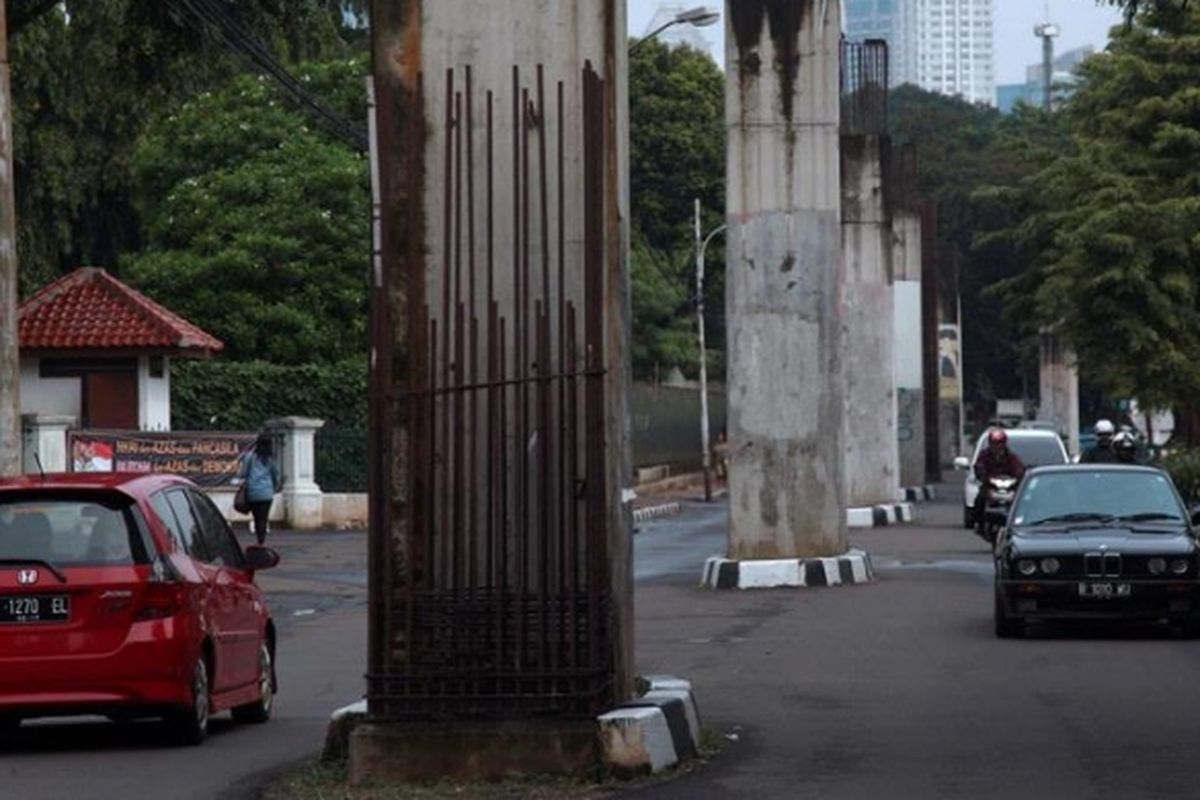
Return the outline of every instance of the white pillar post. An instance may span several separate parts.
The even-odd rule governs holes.
[[[67,432],[77,424],[77,419],[73,416],[40,414],[34,413],[22,415],[23,441],[23,473],[28,474],[66,472],[69,468],[69,455],[67,449]]]
[[[315,480],[315,434],[324,424],[324,420],[302,417],[284,417],[266,421],[265,428],[282,435],[282,450],[278,456],[283,478],[282,496],[284,507],[284,525],[296,529],[317,529],[323,524],[322,492]]]

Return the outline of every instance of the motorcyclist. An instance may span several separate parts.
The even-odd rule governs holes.
[[[1137,456],[1136,443],[1132,434],[1123,430],[1115,436],[1113,440],[1113,449],[1116,455],[1116,459],[1118,463],[1137,463]]]
[[[1115,435],[1115,428],[1112,422],[1106,419],[1100,419],[1093,428],[1096,436],[1096,445],[1084,452],[1080,460],[1081,463],[1116,463],[1117,455],[1113,446]]]
[[[982,531],[985,524],[985,511],[990,479],[996,477],[1008,477],[1021,481],[1025,472],[1025,467],[1018,456],[1007,447],[1008,437],[1004,429],[993,429],[988,436],[988,446],[981,452],[974,465],[974,473],[980,484],[980,490],[976,498],[974,513],[977,527]]]

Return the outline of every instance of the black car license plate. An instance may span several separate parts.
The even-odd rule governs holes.
[[[1132,585],[1127,583],[1094,582],[1096,583],[1078,583],[1079,596],[1084,598],[1099,599],[1129,598],[1132,593]]]
[[[0,624],[10,624],[60,622],[70,621],[70,595],[57,594],[59,595],[32,595],[0,596]]]

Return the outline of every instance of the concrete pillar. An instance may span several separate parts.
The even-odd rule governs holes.
[[[899,491],[899,452],[895,382],[892,270],[892,244],[890,210],[885,202],[885,150],[890,151],[888,138],[872,135],[844,135],[841,140],[842,192],[842,235],[845,270],[843,333],[845,360],[845,468],[847,501],[851,508],[893,502]]]
[[[13,170],[12,107],[6,12],[4,6],[0,4],[0,476],[18,474],[21,466],[20,373],[17,312],[18,304],[18,271]]]
[[[846,551],[843,430],[844,391],[840,312],[841,260],[839,138],[840,3],[816,1],[726,0],[728,179],[727,309],[730,476],[730,559],[758,559],[836,555]]]
[[[1053,423],[1062,437],[1071,455],[1079,455],[1079,386],[1077,366],[1074,354],[1067,348],[1058,334],[1050,330],[1043,330],[1040,337],[1040,399],[1038,419]]]
[[[21,417],[23,430],[23,471],[27,474],[66,472],[69,468],[67,445],[67,431],[77,425],[77,420],[74,416],[35,414],[26,414]]]
[[[893,240],[892,245],[894,316],[894,347],[897,405],[897,426],[900,484],[904,486],[918,486],[926,480],[925,453],[924,400],[922,373],[923,358],[921,285],[921,226],[919,213],[900,207],[893,214],[892,225]]]
[[[298,417],[285,417],[269,420],[265,424],[265,428],[282,435],[282,448],[278,456],[283,478],[282,495],[285,526],[296,529],[316,529],[322,526],[323,518],[321,489],[315,481],[315,434],[324,424],[324,420]]]

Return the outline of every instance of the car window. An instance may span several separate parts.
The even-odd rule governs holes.
[[[167,499],[165,491],[151,495],[150,502],[156,514],[167,529],[173,541],[185,553],[189,552],[188,544],[183,540],[183,533]]]
[[[199,524],[199,529],[212,563],[219,565],[237,568],[243,567],[244,562],[241,550],[222,515],[209,498],[201,492],[188,490],[187,494],[195,511]]]
[[[175,489],[166,493],[167,501],[178,525],[180,538],[184,545],[186,551],[195,559],[206,562],[210,560],[211,556],[200,533],[199,524],[183,490]]]
[[[133,501],[123,495],[109,494],[98,495],[72,494],[49,496],[43,493],[15,494],[0,497],[0,559],[28,559],[44,561],[56,566],[111,565],[149,564],[150,552],[132,511]]]
[[[1013,513],[1014,525],[1035,525],[1043,521],[1092,515],[1104,518],[1115,517],[1147,522],[1184,523],[1187,517],[1168,477],[1161,473],[1094,470],[1080,467],[1069,471],[1057,471],[1029,478],[1022,490]]]

